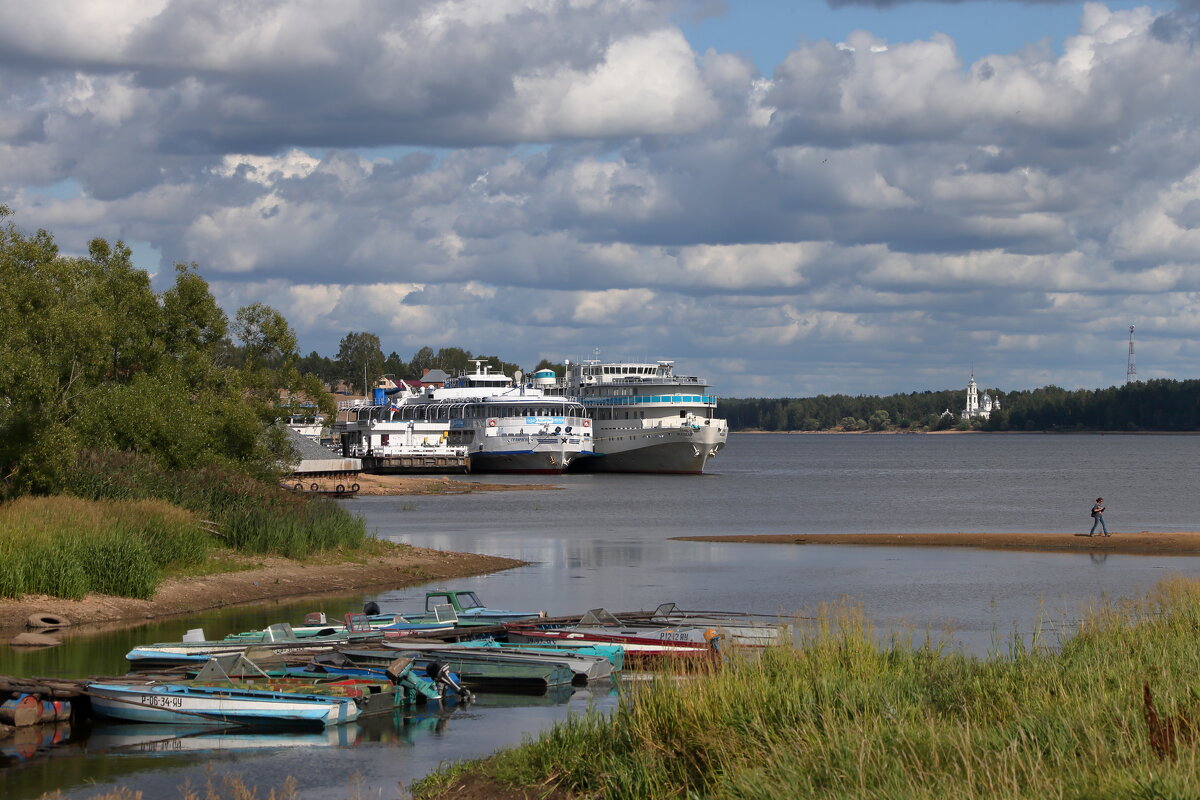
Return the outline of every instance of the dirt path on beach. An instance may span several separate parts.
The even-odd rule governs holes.
[[[80,601],[28,595],[18,600],[0,600],[0,630],[9,636],[23,628],[30,614],[49,613],[65,617],[75,625],[135,621],[196,612],[213,608],[276,599],[339,593],[378,588],[394,588],[441,579],[471,576],[520,566],[523,562],[495,556],[446,552],[405,546],[390,554],[357,561],[334,561],[327,563],[304,563],[278,557],[255,557],[244,561],[256,566],[248,570],[164,581],[151,601],[90,594]]]
[[[1055,533],[931,533],[875,534],[751,535],[673,537],[685,541],[730,542],[761,544],[820,544],[898,546],[968,547],[991,549],[1035,551],[1067,551],[1145,555],[1200,555],[1200,532],[1162,533],[1140,532],[1136,533],[1115,533],[1110,537]]]

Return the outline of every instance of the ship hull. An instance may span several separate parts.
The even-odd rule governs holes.
[[[725,446],[726,435],[723,427],[702,426],[674,428],[595,430],[595,456],[575,462],[572,466],[572,471],[676,474],[702,474],[709,458]]]
[[[570,464],[589,459],[569,454],[565,457],[560,452],[538,452],[534,451],[489,453],[484,451],[479,451],[471,455],[472,471],[476,473],[556,474],[561,474]]]
[[[573,436],[516,434],[485,435],[483,444],[470,455],[472,472],[499,473],[554,474],[562,473],[573,463],[591,456],[591,440]]]

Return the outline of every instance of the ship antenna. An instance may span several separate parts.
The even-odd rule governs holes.
[[[1132,383],[1137,382],[1135,358],[1134,331],[1136,326],[1129,325],[1129,338],[1126,383]]]

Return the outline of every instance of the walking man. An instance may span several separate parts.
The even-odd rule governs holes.
[[[1098,497],[1091,511],[1091,515],[1093,519],[1093,524],[1091,530],[1088,535],[1093,537],[1097,525],[1101,526],[1104,536],[1110,536],[1105,523],[1103,515],[1105,508],[1102,497]]]

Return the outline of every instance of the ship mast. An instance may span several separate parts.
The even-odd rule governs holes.
[[[1129,328],[1129,337],[1126,384],[1137,382],[1135,359],[1135,351],[1133,334],[1136,326],[1131,325]]]

